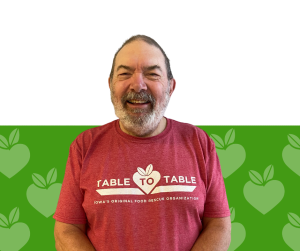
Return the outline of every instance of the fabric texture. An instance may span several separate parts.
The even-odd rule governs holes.
[[[56,211],[53,218],[64,223],[77,224],[87,224],[87,235],[94,246],[96,250],[124,251],[143,250],[190,251],[202,229],[202,217],[225,217],[230,215],[223,177],[214,143],[203,130],[195,126],[166,118],[167,125],[164,131],[158,135],[152,137],[142,138],[132,136],[125,133],[120,129],[118,120],[82,132],[71,144],[61,191]]]

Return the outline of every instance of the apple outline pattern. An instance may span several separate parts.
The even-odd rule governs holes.
[[[6,176],[6,177],[10,178],[12,177],[22,170],[28,163],[30,159],[30,153],[29,149],[26,145],[22,144],[16,144],[19,142],[20,132],[19,134],[19,129],[16,128],[11,132],[9,137],[9,141],[2,135],[0,135],[0,172]]]
[[[283,199],[285,192],[284,186],[280,181],[276,180],[272,180],[274,173],[274,169],[273,165],[269,165],[264,171],[263,177],[257,172],[253,170],[249,171],[250,180],[245,185],[243,189],[243,193],[245,198],[248,202],[253,207],[264,215],[274,208]]]
[[[59,197],[62,184],[60,183],[55,183],[57,176],[57,172],[56,168],[52,168],[47,175],[47,181],[40,175],[36,173],[32,173],[32,178],[34,183],[29,186],[26,192],[27,199],[31,206],[35,208],[36,210],[47,218],[53,215],[56,209]]]
[[[235,139],[235,130],[232,128],[226,133],[224,141],[223,141],[221,137],[215,134],[211,134],[210,136],[214,142],[216,147],[217,154],[220,161],[223,178],[227,178],[228,177],[232,174],[239,168],[242,166],[245,161],[246,157],[246,152],[243,146],[239,144],[233,144]]]
[[[290,169],[299,176],[300,176],[300,139],[296,135],[290,134],[286,137],[288,137],[289,144],[285,146],[282,152],[282,155],[283,161],[289,169]]]
[[[237,222],[233,222],[235,218],[235,210],[232,206],[230,209],[231,216],[230,214],[231,224],[231,240],[230,245],[228,249],[228,251],[232,251],[237,249],[244,241],[246,237],[246,232],[245,228],[241,223]]]
[[[282,236],[284,241],[289,247],[295,251],[300,251],[300,238],[299,240],[300,232],[300,218],[299,216],[295,214],[290,212],[288,215],[289,223],[286,224],[283,228],[282,232]]]
[[[15,251],[19,250],[24,246],[25,246],[28,241],[30,237],[30,230],[27,224],[20,222],[18,222],[19,218],[19,211],[20,211],[18,207],[16,207],[10,212],[9,216],[9,220],[2,214],[0,212],[0,250],[3,251]]]

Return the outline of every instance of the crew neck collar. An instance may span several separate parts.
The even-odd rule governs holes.
[[[119,119],[115,120],[114,122],[114,126],[117,133],[119,135],[123,138],[127,140],[132,141],[138,143],[149,143],[154,141],[159,140],[163,138],[170,132],[172,125],[172,121],[169,119],[164,116],[164,118],[166,118],[166,122],[167,124],[165,129],[159,134],[154,136],[148,137],[138,137],[130,135],[122,131],[119,124]]]

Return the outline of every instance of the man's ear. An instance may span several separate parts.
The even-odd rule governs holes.
[[[110,87],[110,76],[108,79],[109,89]]]
[[[170,80],[170,98],[175,89],[176,85],[176,81],[174,78]]]

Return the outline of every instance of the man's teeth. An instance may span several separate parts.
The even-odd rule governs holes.
[[[134,103],[147,103],[148,101],[134,100],[130,100],[127,102]]]

